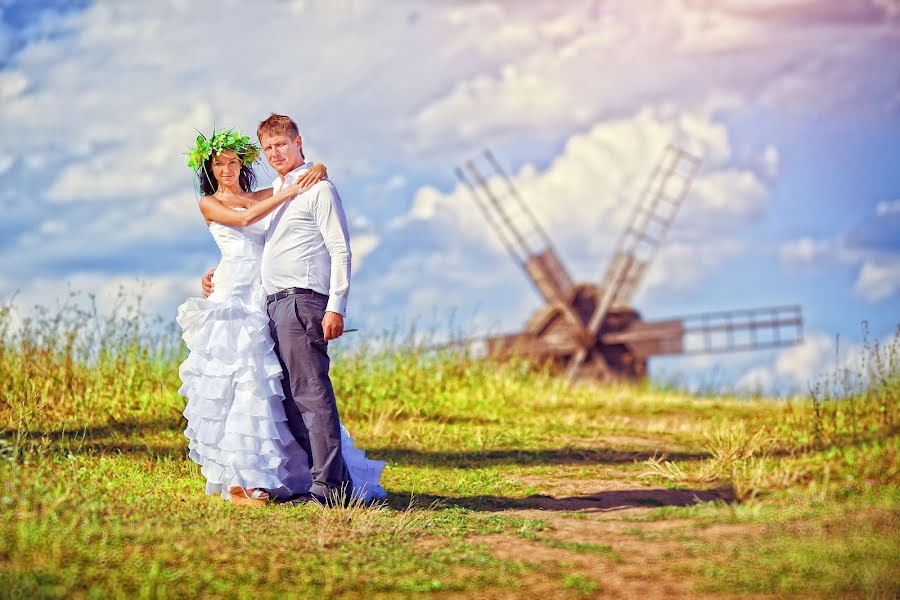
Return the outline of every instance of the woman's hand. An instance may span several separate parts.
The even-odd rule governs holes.
[[[327,171],[326,166],[320,163],[316,163],[298,178],[299,183],[301,188],[307,188],[327,177]]]
[[[276,195],[275,197],[282,200],[292,198],[309,190],[319,179],[314,176],[312,183],[306,183],[309,178],[306,173],[303,177],[298,177],[292,182],[282,187]]]

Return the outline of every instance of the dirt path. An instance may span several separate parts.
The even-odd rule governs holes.
[[[715,500],[733,501],[730,489],[696,490],[662,489],[643,485],[630,473],[621,472],[620,477],[597,479],[561,479],[557,481],[540,480],[545,493],[526,500],[535,507],[503,511],[505,516],[542,521],[547,526],[539,531],[477,537],[478,542],[489,544],[498,557],[546,565],[558,580],[554,583],[547,575],[532,575],[522,580],[529,597],[553,598],[562,597],[648,598],[721,598],[723,594],[703,594],[696,590],[697,579],[691,569],[693,559],[689,551],[689,542],[710,542],[720,538],[750,533],[751,528],[741,525],[700,528],[688,519],[644,520],[653,509],[662,506],[682,506]],[[561,570],[595,583],[596,589],[560,589],[558,579]]]

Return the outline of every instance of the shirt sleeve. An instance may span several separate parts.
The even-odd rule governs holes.
[[[345,316],[350,286],[351,264],[351,254],[348,229],[346,219],[340,198],[334,185],[326,180],[316,185],[313,192],[312,212],[329,254],[331,262],[329,297],[325,311],[334,312]]]

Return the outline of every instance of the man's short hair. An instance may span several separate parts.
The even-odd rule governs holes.
[[[263,135],[273,135],[284,134],[290,137],[294,137],[299,136],[299,130],[297,125],[289,116],[272,113],[269,117],[259,123],[257,131],[257,136],[260,142]]]

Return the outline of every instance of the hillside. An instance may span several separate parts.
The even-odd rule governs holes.
[[[900,592],[900,510],[898,412],[900,344],[870,349],[860,372],[832,378],[810,396],[783,401],[730,397],[693,397],[678,390],[650,386],[574,386],[514,364],[500,367],[454,355],[426,355],[395,345],[339,357],[332,370],[343,421],[370,456],[388,461],[383,480],[390,497],[369,508],[326,509],[277,505],[247,510],[205,495],[199,468],[187,459],[177,371],[179,349],[172,336],[146,336],[146,324],[135,314],[107,318],[42,314],[15,331],[4,326],[0,379],[0,496],[0,589],[5,597],[202,597],[405,596],[416,592],[496,598],[799,596],[892,596]]]

